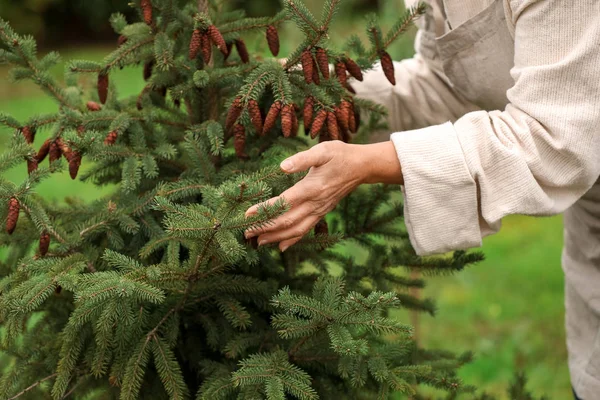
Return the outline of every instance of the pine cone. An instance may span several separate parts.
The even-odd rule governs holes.
[[[305,82],[308,84],[313,83],[313,73],[314,63],[313,59],[312,54],[308,49],[302,52],[301,59]]]
[[[330,77],[330,69],[329,65],[327,52],[326,50],[322,48],[318,48],[316,52],[316,59],[321,73],[325,79],[329,79]]]
[[[262,134],[263,130],[263,121],[260,108],[258,102],[253,99],[248,102],[248,109],[251,121],[255,129],[257,134]]]
[[[314,112],[314,106],[315,102],[313,96],[308,96],[305,101],[303,113],[303,117],[305,133],[308,134],[311,126],[313,122]]]
[[[55,293],[56,295],[60,295],[62,291],[62,286],[58,285],[57,286],[55,289]]]
[[[6,223],[6,231],[10,236],[14,231],[18,222],[20,207],[19,201],[16,198],[12,197],[9,201],[9,206],[7,218]]]
[[[345,58],[345,64],[348,71],[355,79],[362,82],[364,78],[363,75],[362,71],[358,64],[353,60],[349,58]]]
[[[96,112],[101,110],[102,108],[103,107],[99,104],[93,101],[88,101],[86,105],[88,111],[92,112]]]
[[[312,139],[316,138],[319,134],[325,123],[327,121],[328,113],[326,110],[320,110],[317,114],[315,118],[311,128],[310,133]]]
[[[339,107],[335,107],[334,111],[334,115],[336,116],[337,123],[340,130],[341,131],[345,130],[349,130],[348,123],[349,125],[349,121],[344,119],[345,115],[340,105]]]
[[[337,118],[334,112],[329,112],[327,116],[327,128],[329,136],[334,140],[339,140],[341,139],[341,135],[337,120]]]
[[[346,83],[345,88],[351,93],[356,95],[357,93],[354,88],[349,84],[351,83]]]
[[[37,154],[36,158],[38,162],[39,163],[43,162],[44,158],[45,159],[49,152],[51,143],[49,138],[47,139],[40,148]]]
[[[240,124],[236,124],[234,127],[234,146],[237,157],[243,160],[245,160],[249,158],[245,151],[246,137],[245,130],[244,126]]]
[[[337,77],[341,84],[345,87],[347,82],[347,74],[346,65],[341,61],[340,61],[335,64],[335,72]]]
[[[395,73],[394,66],[391,56],[386,52],[384,51],[381,55],[381,65],[385,75],[392,85],[396,85]]]
[[[197,57],[201,49],[202,45],[202,33],[200,29],[195,29],[193,32],[190,43],[189,52],[189,59],[194,61]]]
[[[266,35],[268,44],[270,49],[273,56],[278,56],[280,48],[280,45],[278,32],[275,26],[271,25],[267,28]]]
[[[228,132],[237,121],[241,114],[243,110],[240,97],[236,97],[231,106],[227,115],[225,127]]]
[[[155,61],[154,59],[150,61],[145,63],[144,65],[143,74],[143,78],[146,82],[147,81],[151,78],[153,72],[154,64],[155,66]]]
[[[49,234],[48,233],[44,231],[41,235],[39,241],[39,252],[42,257],[45,256],[48,252],[51,239]]]
[[[355,130],[352,132],[355,133],[360,129],[361,121],[361,114],[359,108],[356,106],[354,106],[354,112],[355,126]]]
[[[320,85],[321,83],[321,81],[317,64],[315,60],[311,56],[313,66],[312,69],[312,80],[316,85]]]
[[[109,77],[107,73],[103,72],[101,72],[98,76],[97,88],[98,90],[98,95],[101,103],[104,104],[106,103],[108,95],[109,81]]]
[[[212,56],[212,48],[211,41],[207,33],[203,33],[201,37],[201,48],[203,60],[205,64],[209,64]]]
[[[327,235],[329,234],[328,225],[325,219],[323,219],[319,221],[315,227],[314,230],[315,235]]]
[[[286,104],[283,108],[281,112],[281,116],[282,130],[284,137],[288,138],[291,137],[293,129],[293,118],[294,110],[292,105]]]
[[[299,123],[298,118],[296,112],[292,112],[292,137],[297,137],[299,128]]]
[[[263,135],[266,135],[275,125],[278,117],[282,109],[282,105],[280,101],[274,102],[269,111],[266,118],[265,117],[265,122],[263,128]]]
[[[228,42],[226,43],[227,49],[227,53],[224,58],[224,61],[227,61],[231,54],[233,46],[233,42]]]
[[[349,114],[349,131],[353,133],[357,133],[356,116],[354,110],[352,109]]]
[[[245,43],[242,39],[238,39],[236,40],[235,41],[235,45],[238,53],[242,62],[245,63],[249,63],[250,59],[250,57]]]
[[[126,36],[122,35],[121,34],[118,38],[117,42],[118,46],[119,47],[126,43],[128,39],[127,38]]]
[[[29,144],[33,143],[35,139],[36,129],[28,126],[23,126],[20,130],[26,141]]]
[[[259,245],[258,244],[258,238],[259,237],[255,236],[249,239],[245,239],[246,244],[253,248],[254,250],[258,249]]]
[[[27,158],[27,165],[28,175],[29,175],[38,169],[38,164],[37,157],[32,159]]]
[[[215,25],[210,25],[207,30],[207,33],[210,39],[221,52],[224,56],[227,56],[228,52],[227,47],[227,45],[221,33]]]
[[[82,158],[80,153],[76,151],[72,151],[66,154],[69,154],[66,156],[68,160],[69,166],[69,172],[72,179],[75,180],[77,177],[80,166],[81,166]]]
[[[152,25],[153,21],[153,15],[152,17],[153,11],[151,1],[152,0],[141,0],[141,6],[144,22],[148,25]]]
[[[104,141],[104,145],[110,146],[114,144],[118,138],[118,132],[116,131],[111,131],[106,137]]]
[[[338,121],[341,127],[345,130],[350,130],[350,115],[353,111],[352,108],[352,104],[346,100],[343,100],[339,108],[339,114],[335,114],[338,116]]]
[[[62,151],[57,141],[55,141],[50,144],[49,151],[49,159],[50,163],[52,163],[59,160],[60,159],[62,155]]]

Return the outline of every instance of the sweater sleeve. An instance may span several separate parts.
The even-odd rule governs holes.
[[[515,30],[515,66],[511,72],[516,84],[508,92],[509,104],[504,111],[477,111],[469,113],[456,121],[415,131],[399,132],[392,135],[405,178],[406,220],[412,243],[418,253],[424,255],[479,246],[483,236],[498,231],[502,217],[512,214],[543,216],[561,213],[586,193],[596,181],[600,172],[600,1],[582,0],[574,7],[571,0],[510,0]]]

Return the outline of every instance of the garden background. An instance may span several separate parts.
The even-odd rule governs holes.
[[[537,394],[546,394],[552,399],[566,399],[571,396],[564,333],[563,276],[560,264],[562,241],[562,221],[560,217],[538,219],[523,217],[506,218],[501,233],[484,241],[486,261],[458,275],[431,279],[424,295],[437,299],[438,313],[434,318],[423,314],[419,319],[419,336],[424,345],[456,351],[473,350],[476,356],[475,361],[461,370],[461,378],[502,399],[515,371],[526,371],[530,382],[528,387]],[[18,32],[33,34],[40,42],[43,52],[58,49],[65,59],[101,60],[115,45],[116,37],[106,22],[113,11],[129,12],[126,0],[0,0],[0,17],[9,21]],[[55,110],[56,104],[31,83],[11,84],[7,78],[8,69],[0,65],[0,110],[22,120],[35,113],[44,113]],[[371,0],[346,0],[345,14],[333,27],[332,41],[342,44],[352,32],[363,36],[364,16],[367,11],[378,11],[383,19],[397,15],[402,9],[402,0],[375,1]],[[67,174],[61,174],[42,184],[39,191],[46,197],[61,201],[67,196],[78,196],[88,200],[96,199],[102,192],[97,189],[70,179]],[[143,87],[141,68],[127,69],[110,76],[118,85],[123,96],[138,93]],[[237,0],[237,5],[246,8],[252,16],[272,14],[280,8],[276,0]],[[390,51],[395,60],[408,57],[413,53],[413,35],[408,35]],[[282,32],[282,55],[294,48],[301,38],[289,23]],[[249,49],[269,57],[269,51],[262,36],[248,39]],[[5,144],[12,132],[2,127],[0,131],[0,151],[6,150]],[[20,181],[26,172],[20,167],[10,173],[8,179]],[[318,9],[323,0],[305,0],[311,8]],[[410,316],[400,312],[398,317],[408,322]],[[63,71],[58,67],[55,72],[59,77]],[[90,87],[95,82],[83,82]]]

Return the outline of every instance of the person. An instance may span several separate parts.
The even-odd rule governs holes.
[[[405,199],[405,220],[413,247],[420,256],[482,246],[482,238],[499,231],[503,217],[512,214],[547,216],[565,212],[563,267],[565,273],[567,343],[572,384],[577,395],[586,400],[600,399],[600,179],[600,0],[429,0],[427,13],[419,22],[415,57],[395,64],[398,86],[392,87],[386,80],[380,67],[366,74],[364,83],[353,82],[359,96],[382,103],[389,108],[389,125],[393,133],[390,141],[366,145],[325,142],[285,160],[280,166],[287,174],[310,170],[303,180],[281,195],[291,206],[290,210],[267,227],[246,232],[248,237],[258,236],[259,245],[278,243],[282,252],[297,242],[325,215],[360,184],[378,183],[401,184]],[[258,211],[257,205],[247,211],[248,216]]]

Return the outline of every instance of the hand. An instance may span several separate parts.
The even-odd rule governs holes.
[[[364,183],[401,183],[402,176],[396,152],[391,142],[374,145],[352,145],[337,141],[320,143],[307,151],[299,153],[285,160],[280,166],[285,173],[297,173],[311,169],[304,179],[278,197],[263,203],[270,205],[282,198],[291,206],[290,210],[267,226],[246,231],[246,238],[258,237],[259,246],[278,242],[282,252],[298,242],[328,213],[334,209],[342,199]],[[246,212],[246,216],[255,215],[261,205],[255,205]]]

